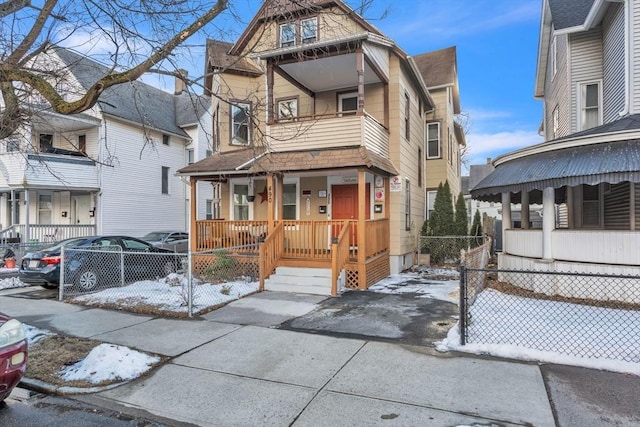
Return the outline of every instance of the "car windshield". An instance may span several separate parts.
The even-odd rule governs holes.
[[[162,232],[151,232],[142,237],[142,240],[149,241],[160,241],[164,239],[170,233]]]

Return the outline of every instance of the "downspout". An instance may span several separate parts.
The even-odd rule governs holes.
[[[625,65],[624,69],[625,73],[625,102],[623,110],[618,113],[620,117],[626,116],[630,110],[630,103],[631,91],[630,87],[631,83],[630,78],[630,56],[631,52],[630,45],[630,32],[631,26],[630,22],[631,8],[631,1],[627,0],[624,6],[625,7],[624,14],[625,14],[624,21],[624,33]]]

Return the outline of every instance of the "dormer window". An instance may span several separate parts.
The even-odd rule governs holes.
[[[301,30],[302,42],[303,44],[312,43],[317,40],[317,18],[308,19],[302,20],[301,25]]]
[[[295,45],[296,38],[295,23],[286,23],[281,25],[280,26],[280,47],[287,47]]]
[[[310,18],[284,23],[280,25],[279,38],[279,47],[288,47],[303,44],[313,43],[318,40],[318,30],[317,17]]]

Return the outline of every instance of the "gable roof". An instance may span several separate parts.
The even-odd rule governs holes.
[[[415,62],[425,83],[430,90],[437,87],[449,86],[453,87],[453,91],[454,113],[459,113],[461,108],[460,105],[457,66],[457,57],[456,46],[453,46],[439,50],[425,53],[413,56]]]
[[[340,0],[308,0],[303,2],[288,0],[265,0],[260,8],[242,34],[234,45],[230,52],[233,55],[240,55],[253,35],[256,33],[260,24],[268,20],[289,18],[293,15],[310,11],[315,12],[330,7],[335,6],[368,31],[379,35],[383,35],[376,27],[372,25],[344,2]]]
[[[175,99],[174,95],[139,81],[132,81],[107,88],[100,96],[98,105],[102,113],[182,137],[188,138],[187,134],[177,123]],[[83,88],[88,89],[98,80],[110,72],[109,68],[85,56],[76,53],[68,49],[56,46],[52,48],[60,59],[61,59]]]
[[[212,67],[223,69],[228,72],[234,72],[258,76],[263,74],[262,70],[249,59],[243,56],[233,55],[229,53],[234,44],[232,44],[227,42],[209,39],[207,39],[207,64]]]
[[[211,97],[202,95],[198,96],[187,92],[182,92],[182,93],[174,96],[176,115],[176,122],[178,126],[182,127],[199,123],[200,119],[206,114],[211,104]]]
[[[584,25],[595,0],[548,0],[554,28],[556,31],[559,30]]]

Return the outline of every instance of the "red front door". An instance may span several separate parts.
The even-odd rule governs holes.
[[[347,185],[336,185],[332,186],[332,220],[348,219],[353,220],[358,219],[358,185],[352,184]],[[370,218],[370,185],[366,183],[366,200],[365,204],[366,214],[366,219]],[[357,226],[352,228],[352,246],[355,246],[357,242],[356,235]],[[333,237],[337,236],[339,229],[332,232]]]

